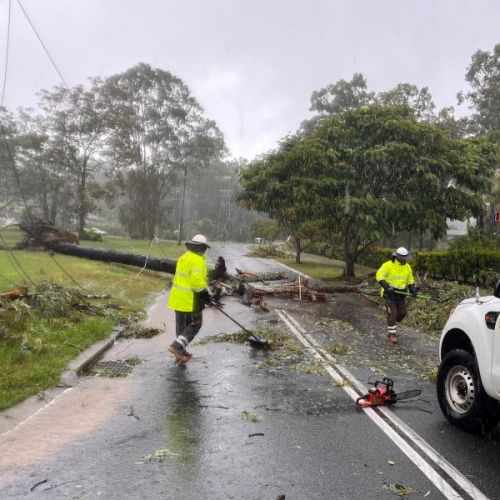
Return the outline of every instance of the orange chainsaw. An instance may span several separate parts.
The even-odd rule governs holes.
[[[376,381],[373,386],[366,395],[359,397],[356,401],[356,408],[360,409],[368,407],[379,406],[386,406],[394,404],[398,401],[415,397],[421,394],[422,390],[411,390],[396,394],[393,388],[394,383],[392,379],[386,378],[381,381]]]

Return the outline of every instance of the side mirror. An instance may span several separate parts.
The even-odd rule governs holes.
[[[500,298],[500,280],[498,282],[497,280],[496,286],[495,284],[493,295],[498,298]]]

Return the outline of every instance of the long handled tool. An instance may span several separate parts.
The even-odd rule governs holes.
[[[257,337],[228,314],[217,305],[212,303],[212,306],[227,317],[243,330],[248,336],[247,340],[252,347],[262,349],[270,349],[269,343],[265,338]]]
[[[396,291],[393,292],[399,295],[407,296],[421,299],[434,301],[437,302],[441,302],[441,301],[435,298],[429,296],[421,295],[420,294],[415,297],[410,293],[396,290]]]

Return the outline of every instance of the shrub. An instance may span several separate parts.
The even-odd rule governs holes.
[[[91,230],[84,230],[80,238],[80,239],[84,240],[93,241],[103,241],[103,238],[102,234],[100,234]]]
[[[438,279],[443,279],[451,281],[459,281],[465,283],[474,284],[475,280],[476,268],[479,263],[479,283],[484,286],[492,286],[496,281],[500,272],[500,250],[495,248],[475,247],[459,247],[445,251],[421,252],[416,255],[414,268],[421,274],[426,274],[430,277]]]

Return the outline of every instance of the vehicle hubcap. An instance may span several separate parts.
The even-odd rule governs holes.
[[[462,415],[467,413],[471,408],[475,398],[475,388],[473,376],[469,369],[462,366],[455,366],[447,374],[445,382],[445,392],[447,401],[452,410]]]

